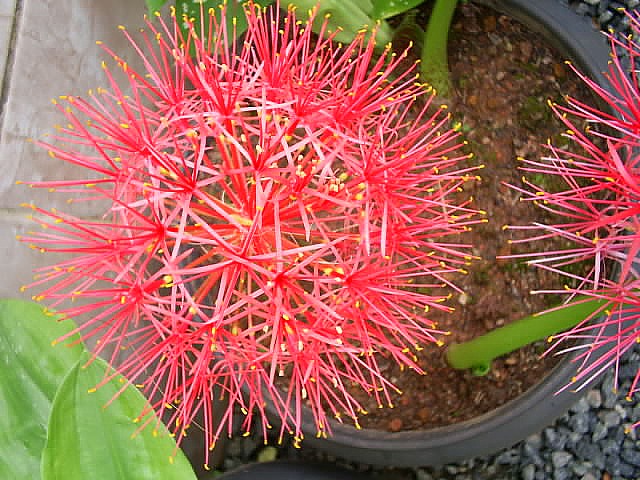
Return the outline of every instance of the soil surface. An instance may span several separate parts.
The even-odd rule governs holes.
[[[443,314],[438,320],[440,328],[453,332],[446,342],[462,342],[519,318],[548,307],[554,300],[529,292],[541,288],[559,288],[561,280],[542,270],[527,266],[524,262],[495,258],[516,252],[508,242],[512,234],[502,229],[504,225],[544,221],[544,213],[529,202],[519,202],[519,194],[503,184],[521,184],[522,172],[517,169],[517,157],[537,158],[545,155],[544,142],[551,137],[558,147],[563,126],[553,116],[547,105],[548,99],[560,102],[565,94],[585,99],[586,95],[580,82],[564,63],[565,59],[550,48],[545,40],[516,22],[487,8],[467,3],[459,7],[450,33],[449,58],[454,87],[452,98],[448,101],[455,120],[462,122],[462,130],[477,163],[484,164],[480,182],[468,182],[464,194],[475,197],[475,207],[487,212],[488,223],[477,225],[464,241],[475,245],[474,254],[482,258],[469,267],[469,274],[452,280],[462,289],[451,299],[456,311],[451,315]],[[476,377],[470,373],[452,370],[444,361],[444,349],[426,348],[419,354],[419,364],[427,374],[423,376],[408,371],[400,372],[398,366],[390,362],[382,366],[385,374],[403,393],[392,400],[396,407],[378,409],[375,401],[363,393],[352,392],[369,413],[358,420],[363,427],[393,431],[412,430],[446,425],[467,420],[494,409],[521,394],[541,379],[558,361],[553,357],[540,357],[547,343],[542,342],[521,349],[494,362],[488,376]],[[554,245],[537,245],[543,250]]]

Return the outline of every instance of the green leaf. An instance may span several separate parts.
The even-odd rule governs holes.
[[[204,0],[200,1],[196,0],[176,0],[175,5],[177,18],[180,20],[184,14],[191,18],[200,19],[201,7],[202,4],[202,12],[207,16],[209,9],[213,8],[219,11],[218,5],[222,4],[222,1],[218,0]],[[241,10],[241,3],[237,2],[234,0],[230,0],[229,3],[228,10],[232,10],[232,6]],[[196,20],[196,26],[198,23]]]
[[[152,13],[158,11],[166,4],[167,0],[145,0],[146,5],[149,12]]]
[[[117,396],[124,383],[124,378],[118,377],[95,389],[104,378],[109,368],[103,360],[97,359],[86,365],[90,355],[85,353],[62,383],[55,398],[50,418],[48,439],[43,452],[42,463],[43,480],[81,480],[92,479],[109,480],[144,479],[183,480],[196,479],[190,464],[162,424],[157,425],[155,417],[147,427],[138,432],[141,423],[133,422],[148,405],[146,399],[135,387],[129,386]]]
[[[324,0],[320,2],[316,0],[296,0],[291,3],[297,6],[297,18],[304,18],[307,11],[318,6],[318,11],[313,24],[313,28],[316,33],[326,18],[329,31],[339,31],[334,38],[339,42],[347,44],[351,42],[360,30],[364,27],[372,28],[376,23],[376,19],[371,15],[372,5],[369,0]],[[376,45],[384,46],[392,40],[392,31],[387,22],[383,21],[377,26]]]
[[[195,26],[198,28],[201,12],[208,16],[209,9],[213,8],[218,21],[220,21],[220,10],[219,6],[223,2],[220,0],[176,0],[175,7],[179,21],[181,21],[183,15],[196,19]],[[233,32],[234,25],[233,24],[235,17],[235,28],[236,36],[240,35],[246,31],[247,27],[246,15],[244,14],[243,5],[247,2],[244,0],[228,0],[227,3],[225,21],[228,32]],[[274,2],[273,0],[258,0],[253,3],[264,7]],[[183,24],[183,34],[188,34]],[[202,4],[202,11],[200,5],[200,4]]]
[[[373,0],[373,8],[371,14],[372,17],[380,20],[390,18],[390,17],[404,13],[414,8],[423,3],[424,0]]]
[[[45,444],[47,422],[55,392],[68,371],[77,361],[83,350],[82,345],[52,347],[52,341],[66,334],[76,326],[70,322],[57,322],[55,317],[46,315],[40,305],[19,300],[0,299],[0,411],[0,479],[40,479],[40,463],[42,450]]]

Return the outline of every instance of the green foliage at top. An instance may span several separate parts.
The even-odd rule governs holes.
[[[167,1],[168,0],[145,0],[146,5],[148,10],[152,13],[160,10]]]
[[[371,16],[375,19],[381,20],[405,13],[421,4],[425,0],[373,0],[372,5]]]
[[[224,2],[221,0],[177,0],[174,2],[169,2],[175,6],[177,17],[181,18],[185,15],[196,22],[196,29],[203,12],[207,16],[212,8],[219,21],[221,11],[220,7]],[[247,28],[246,18],[243,12],[243,8],[244,0],[226,0],[226,16],[225,20],[229,32],[235,31],[237,36],[241,35]],[[164,5],[168,3],[168,0],[145,0],[149,12],[160,11]],[[273,0],[254,0],[254,3],[263,7],[273,3]],[[186,34],[186,24],[183,24],[183,34]]]

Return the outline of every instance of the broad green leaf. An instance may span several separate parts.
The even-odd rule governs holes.
[[[219,7],[223,2],[220,0],[176,0],[175,5],[178,18],[181,19],[183,15],[196,19],[196,29],[198,28],[201,12],[208,16],[209,9],[213,8],[219,21],[221,11]],[[225,20],[228,32],[233,32],[235,21],[235,28],[236,36],[241,35],[247,28],[247,21],[244,13],[243,6],[246,2],[245,0],[228,0],[226,4],[226,11]],[[264,7],[274,2],[273,0],[258,0],[253,3]],[[202,11],[200,6],[202,3]]]
[[[156,425],[156,418],[139,432],[140,424],[133,422],[148,404],[142,394],[132,385],[117,395],[125,383],[121,376],[95,389],[104,378],[109,366],[104,361],[97,359],[88,364],[89,354],[85,353],[70,371],[56,394],[50,418],[48,436],[42,459],[42,480],[83,480],[90,479],[111,480],[170,479],[183,480],[196,479],[190,464],[181,451],[176,449],[175,442],[163,425]]]
[[[298,7],[298,17],[303,19],[307,11],[318,6],[318,11],[312,28],[317,32],[323,21],[327,20],[328,31],[338,31],[335,37],[337,41],[347,44],[351,42],[360,30],[364,27],[373,28],[377,21],[372,15],[372,5],[370,1],[354,0],[324,0],[320,2],[313,0],[295,0],[291,2]],[[387,22],[383,21],[377,26],[376,45],[383,46],[392,41],[392,31]]]
[[[55,392],[69,370],[77,361],[84,349],[80,344],[70,347],[63,344],[52,347],[52,341],[67,333],[76,326],[70,322],[57,322],[56,318],[45,314],[42,307],[35,303],[18,300],[0,299],[0,369],[2,373],[0,379],[0,479],[38,479],[40,475],[40,462],[42,450],[45,444],[48,418]]]
[[[414,8],[423,3],[424,0],[373,0],[373,8],[371,14],[372,17],[380,20],[390,18],[390,17],[404,13]],[[448,1],[450,0],[443,0]]]
[[[167,1],[168,0],[145,0],[146,6],[150,13],[153,13],[160,10]]]
[[[180,20],[184,14],[191,18],[200,19],[201,10],[206,16],[211,8],[219,10],[218,6],[222,4],[222,0],[176,0],[175,2],[176,14]],[[227,9],[234,12],[236,8],[242,11],[241,5],[242,4],[234,0],[229,0]],[[198,23],[196,20],[196,26]]]

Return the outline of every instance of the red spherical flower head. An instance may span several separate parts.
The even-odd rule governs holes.
[[[92,172],[92,180],[66,180],[30,184],[72,194],[73,202],[98,200],[106,208],[100,219],[83,220],[67,214],[32,208],[45,230],[23,239],[44,251],[72,253],[71,259],[42,270],[33,285],[44,288],[37,296],[69,317],[89,316],[77,331],[98,340],[96,351],[107,356],[117,370],[142,387],[157,410],[166,412],[180,439],[199,411],[211,447],[222,432],[231,433],[234,408],[244,412],[247,430],[255,420],[267,436],[266,404],[281,418],[281,430],[301,439],[302,407],[311,408],[319,435],[329,432],[328,416],[357,418],[362,408],[351,392],[354,386],[368,391],[384,405],[394,387],[377,366],[381,355],[420,372],[413,352],[428,343],[440,343],[442,334],[426,313],[430,308],[445,309],[447,274],[460,270],[468,259],[468,247],[457,239],[478,216],[460,194],[460,185],[473,176],[444,109],[432,106],[430,90],[417,82],[413,71],[398,68],[406,53],[393,54],[388,45],[378,57],[373,32],[359,34],[350,45],[338,45],[323,25],[319,37],[311,33],[312,18],[297,20],[294,10],[264,9],[250,2],[245,8],[248,29],[241,40],[212,11],[182,36],[175,17],[169,25],[159,19],[135,46],[145,68],[139,73],[112,52],[129,83],[120,86],[105,66],[111,88],[92,93],[87,100],[67,96],[59,106],[68,123],[47,146],[52,156]]]

